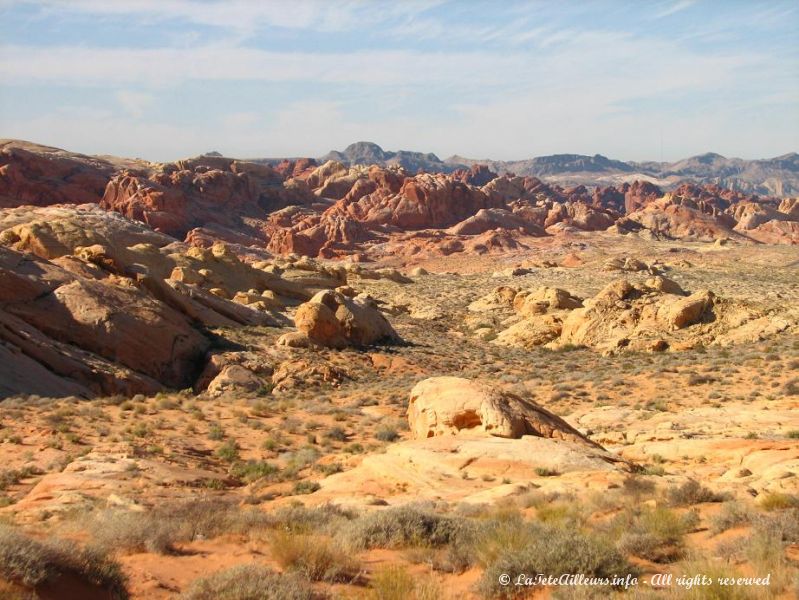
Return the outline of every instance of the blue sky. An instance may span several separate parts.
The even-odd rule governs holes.
[[[225,0],[0,0],[0,137],[20,138],[83,152],[171,160],[215,149],[235,157],[318,155],[359,140],[375,141],[386,149],[407,149],[480,158],[511,159],[566,152],[604,155],[627,160],[671,160],[709,151],[746,158],[771,157],[799,149],[799,2],[714,0],[588,1],[441,1]]]

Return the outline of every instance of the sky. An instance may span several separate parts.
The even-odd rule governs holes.
[[[538,1],[416,0],[0,0],[0,137],[22,139],[91,154],[109,154],[166,161],[214,150],[236,157],[318,156],[360,140],[374,141],[385,148],[507,160],[557,153],[599,154],[623,160],[675,160],[710,151],[743,158],[767,158],[799,150],[799,1],[673,0]]]

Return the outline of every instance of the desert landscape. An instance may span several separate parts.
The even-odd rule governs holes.
[[[799,590],[799,8],[796,0],[600,0],[561,2],[528,0],[0,0],[0,600],[796,600]]]
[[[12,139],[0,143],[0,339],[0,410],[3,598],[305,598],[588,597],[793,598],[799,562],[799,201],[761,196],[686,181],[667,191],[647,182],[567,189],[531,176],[499,175],[482,165],[447,173],[411,173],[401,166],[354,165],[305,159],[268,164],[208,155],[171,163],[87,156]],[[501,573],[636,577],[635,586],[502,586]],[[653,575],[771,578],[767,587],[706,588],[652,585]]]

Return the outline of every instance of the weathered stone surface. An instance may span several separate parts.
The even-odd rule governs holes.
[[[396,342],[401,339],[370,298],[362,296],[349,298],[340,293],[329,290],[317,293],[311,300],[298,307],[294,317],[296,327],[312,341],[321,345],[330,347],[365,346],[380,342]]]
[[[591,446],[597,446],[563,420],[533,402],[491,386],[456,377],[435,377],[424,380],[416,385],[411,392],[408,410],[408,420],[414,438],[420,439],[442,435],[456,434],[463,430],[508,438],[519,438],[526,435],[568,440]]]

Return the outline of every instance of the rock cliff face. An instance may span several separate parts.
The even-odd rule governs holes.
[[[76,155],[57,149],[9,140],[0,140],[0,208],[10,207],[26,204],[42,206],[59,203],[76,203],[99,202],[103,195],[106,183],[114,170],[114,166],[106,161],[81,155]]]
[[[144,221],[154,229],[182,238],[192,229],[212,225],[232,228],[239,232],[261,237],[262,233],[259,228],[248,223],[249,219],[264,220],[268,213],[291,204],[306,204],[314,198],[302,180],[286,179],[277,171],[268,166],[214,157],[201,158],[163,165],[159,172],[147,177],[128,171],[117,174],[108,182],[101,204],[105,208],[119,212],[130,218]]]

